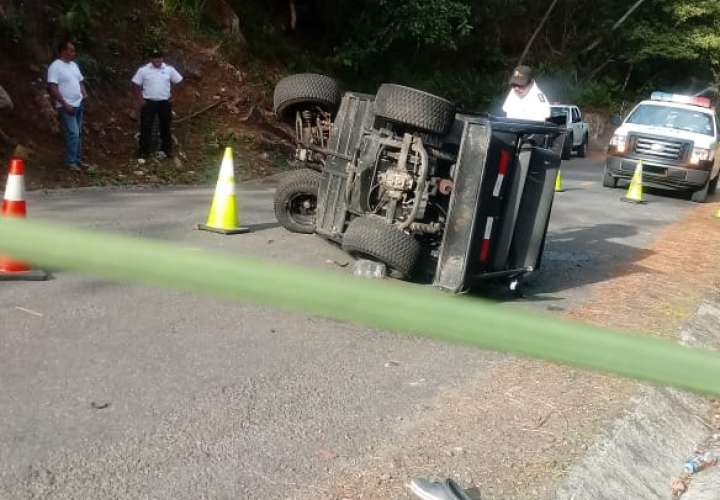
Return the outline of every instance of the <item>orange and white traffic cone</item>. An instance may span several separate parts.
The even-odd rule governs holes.
[[[14,158],[10,160],[9,171],[5,193],[2,206],[2,217],[25,218],[27,214],[27,209],[26,202],[24,198],[24,163],[22,159]],[[27,263],[8,257],[0,255],[0,281],[18,280],[41,281],[48,279],[48,273],[40,270],[33,270]]]

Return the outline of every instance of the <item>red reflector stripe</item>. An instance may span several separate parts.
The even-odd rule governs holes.
[[[506,175],[509,167],[511,156],[509,152],[503,149],[500,154],[499,168],[498,171],[499,175]]]
[[[483,240],[482,243],[480,257],[480,261],[483,262],[487,262],[489,256],[490,246],[490,240]]]
[[[489,217],[487,220],[487,224],[485,230],[484,238],[481,245],[480,260],[483,263],[487,261],[489,256],[490,247],[492,232],[494,221],[494,217]]]

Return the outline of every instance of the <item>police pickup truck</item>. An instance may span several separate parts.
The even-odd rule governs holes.
[[[713,194],[717,187],[720,169],[718,118],[709,98],[703,97],[694,97],[655,91],[649,100],[641,101],[624,120],[615,116],[612,124],[618,126],[610,142],[603,182],[604,187],[616,187],[619,179],[631,179],[638,162],[643,161],[643,182],[652,185],[691,192],[691,199],[695,202],[705,202],[709,194]]]

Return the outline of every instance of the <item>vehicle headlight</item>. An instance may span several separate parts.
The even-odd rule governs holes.
[[[616,151],[621,153],[625,151],[626,145],[627,136],[620,134],[614,134],[610,142],[610,146],[615,147]]]
[[[696,165],[703,161],[708,161],[712,159],[713,150],[709,149],[701,148],[694,148],[691,156],[690,163]]]

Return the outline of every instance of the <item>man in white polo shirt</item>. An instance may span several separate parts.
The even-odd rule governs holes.
[[[532,69],[527,66],[518,66],[514,70],[510,80],[511,89],[503,106],[503,110],[508,118],[537,121],[544,121],[551,116],[551,107],[545,95],[540,89],[535,81]]]
[[[172,137],[171,132],[172,110],[171,104],[172,94],[172,86],[181,82],[183,78],[173,67],[164,63],[162,54],[158,49],[151,53],[151,62],[140,67],[132,79],[141,112],[139,158],[143,158],[150,154],[152,129],[156,115],[159,120],[162,149],[166,157],[172,157]]]
[[[79,170],[81,165],[81,137],[83,118],[83,102],[87,95],[83,82],[84,78],[78,66],[74,61],[76,54],[75,45],[71,42],[67,41],[60,44],[58,48],[59,58],[49,66],[47,79],[50,92],[56,107],[65,134],[65,166],[74,170]]]

